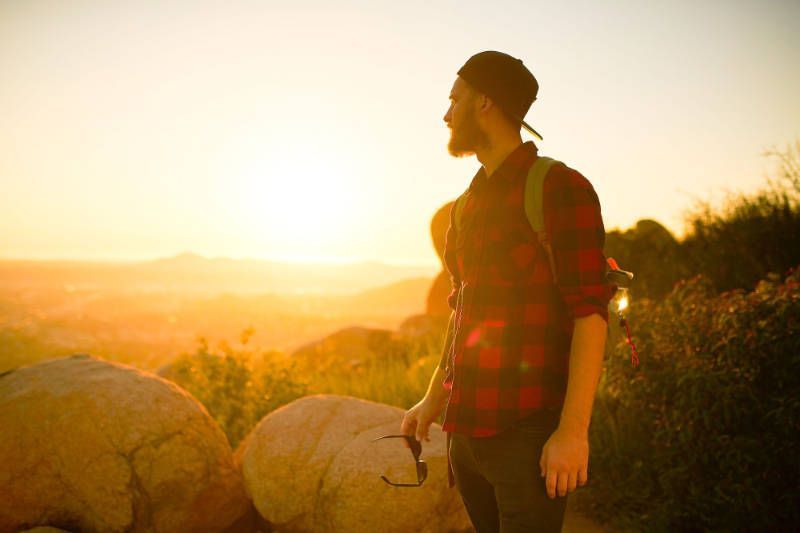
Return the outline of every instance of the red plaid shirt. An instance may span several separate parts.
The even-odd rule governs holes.
[[[442,429],[473,436],[491,436],[524,417],[545,409],[560,409],[564,400],[574,319],[596,313],[608,320],[607,306],[613,292],[605,279],[604,230],[598,198],[591,184],[580,173],[561,164],[553,165],[545,180],[543,203],[545,227],[552,246],[558,283],[554,283],[548,259],[533,230],[524,210],[524,189],[529,168],[538,157],[536,146],[529,141],[512,152],[489,179],[481,167],[473,179],[457,231],[452,214],[447,234],[444,258],[454,286],[448,301],[455,313],[453,343],[445,349],[441,367],[446,371],[445,387],[451,391]]]

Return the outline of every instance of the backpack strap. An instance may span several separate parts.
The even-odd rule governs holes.
[[[553,165],[560,162],[548,157],[539,157],[530,168],[527,177],[524,194],[524,206],[526,214],[531,226],[535,233],[540,244],[547,255],[553,280],[557,283],[557,275],[553,253],[548,234],[547,234],[544,222],[543,197],[543,185],[548,172]]]
[[[539,157],[530,168],[526,180],[524,195],[524,206],[527,218],[540,244],[547,255],[553,280],[557,283],[557,278],[554,258],[548,235],[545,229],[543,207],[543,184],[548,172],[553,165],[560,162],[548,157]],[[454,223],[456,231],[461,231],[463,211],[471,192],[467,190],[458,197],[454,206]]]

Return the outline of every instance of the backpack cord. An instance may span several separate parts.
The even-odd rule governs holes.
[[[631,348],[631,363],[634,368],[638,367],[639,363],[638,351],[635,344],[632,339],[627,319],[620,314],[620,326],[625,328],[627,337],[626,342]]]

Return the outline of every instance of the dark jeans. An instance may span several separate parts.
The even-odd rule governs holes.
[[[546,493],[545,479],[541,477],[539,463],[542,449],[544,444],[558,425],[558,413],[549,413],[527,418],[495,436],[477,438],[451,433],[449,453],[456,484],[471,520],[478,533],[559,532],[562,526],[566,504],[566,497],[549,498]]]

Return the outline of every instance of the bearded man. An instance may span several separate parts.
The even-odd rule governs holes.
[[[448,454],[452,477],[477,532],[561,531],[567,494],[588,482],[588,432],[592,405],[602,365],[608,317],[607,306],[613,291],[605,279],[604,230],[598,198],[591,184],[579,173],[561,163],[554,164],[544,178],[542,204],[545,228],[553,255],[549,256],[527,219],[524,204],[527,173],[539,157],[534,142],[521,142],[521,126],[542,139],[523,119],[538,92],[538,83],[522,61],[504,53],[489,51],[473,55],[461,68],[450,92],[450,106],[443,119],[451,131],[448,149],[456,157],[475,155],[482,165],[473,178],[459,213],[452,209],[444,256],[453,287],[448,300],[452,312],[442,357],[423,399],[406,412],[400,429],[404,434],[427,440],[430,425],[445,411],[443,430],[448,432]]]

